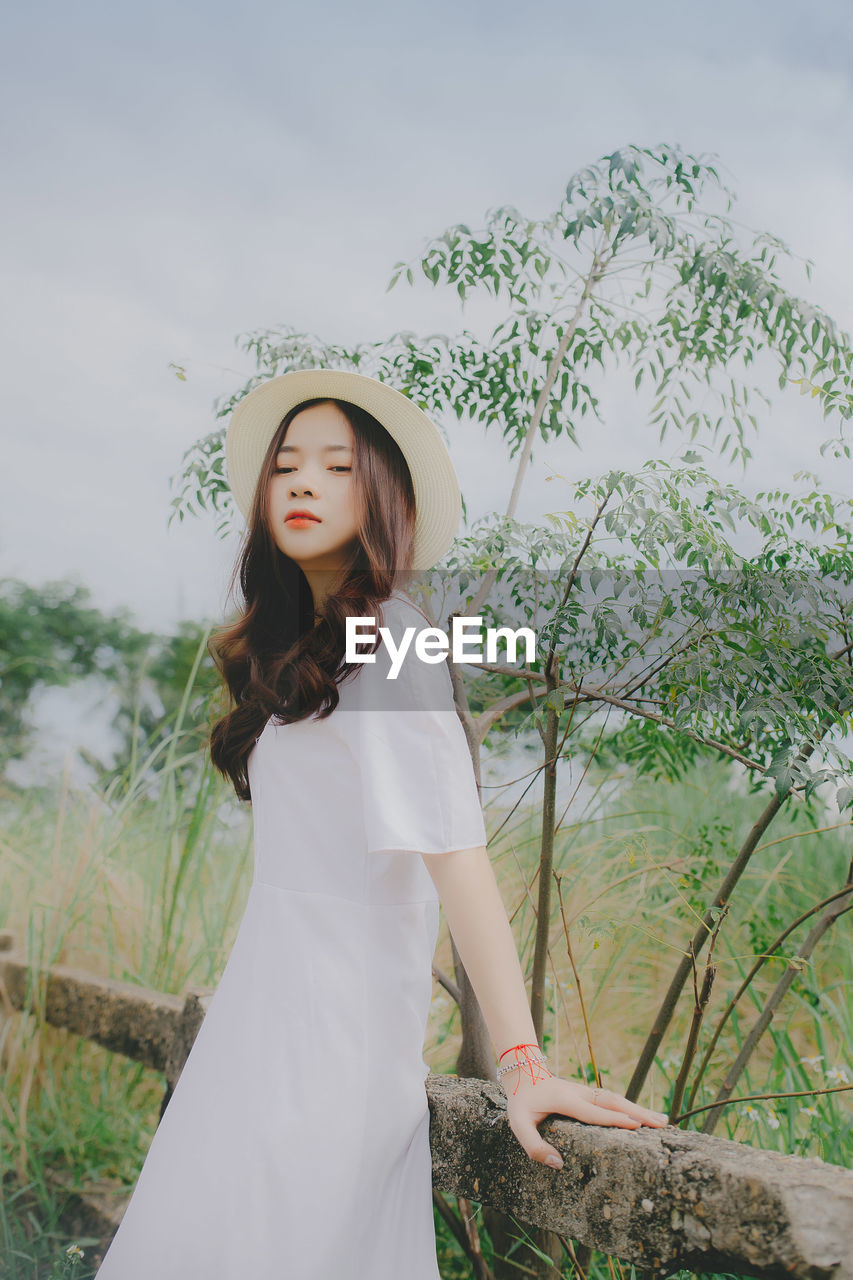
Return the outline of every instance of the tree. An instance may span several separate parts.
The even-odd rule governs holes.
[[[196,771],[195,754],[206,749],[212,711],[217,705],[221,679],[206,645],[212,625],[183,619],[174,634],[150,636],[144,652],[126,671],[114,689],[119,703],[112,723],[120,735],[120,744],[111,763],[99,759],[91,752],[85,752],[86,761],[96,770],[100,786],[122,785],[138,775],[137,764],[144,760],[142,771],[150,785],[171,758],[170,768],[186,783]],[[174,734],[178,733],[183,757],[176,763],[174,759]]]
[[[176,634],[160,636],[136,627],[127,608],[108,614],[92,604],[89,589],[80,584],[52,581],[37,587],[10,578],[0,582],[0,766],[25,754],[32,740],[31,708],[35,695],[49,686],[66,687],[79,679],[98,675],[118,703],[112,722],[121,739],[110,763],[85,748],[80,753],[96,773],[99,786],[106,787],[135,772],[135,763],[147,751],[149,784],[161,763],[178,717],[185,751],[199,750],[206,742],[210,709],[220,681],[206,642],[211,626],[188,621],[180,622]],[[195,764],[177,765],[178,773],[185,777]]]
[[[49,686],[66,686],[80,678],[99,673],[108,680],[118,679],[127,666],[144,648],[151,637],[135,628],[126,609],[108,615],[93,605],[88,587],[63,581],[49,582],[37,587],[9,578],[0,581],[0,749],[3,764],[24,754],[31,739],[32,729],[28,714],[34,693]]]
[[[673,778],[702,755],[719,755],[747,770],[762,808],[751,831],[742,835],[720,886],[709,888],[627,1092],[637,1097],[703,947],[714,937],[760,837],[785,804],[810,802],[820,782],[846,783],[851,769],[843,738],[853,711],[850,625],[851,503],[828,495],[805,473],[806,491],[763,493],[752,501],[705,470],[700,452],[749,461],[748,428],[760,429],[754,407],[774,366],[780,391],[795,385],[840,427],[820,451],[850,458],[844,427],[853,412],[851,341],[824,311],[784,287],[777,264],[793,264],[791,251],[773,235],[744,233],[729,216],[734,198],[709,160],[665,146],[624,148],[572,176],[558,208],[545,220],[528,219],[511,206],[491,211],[478,232],[458,224],[428,243],[412,264],[397,262],[389,287],[417,271],[433,284],[454,287],[462,302],[478,289],[505,303],[506,314],[485,342],[465,329],[454,337],[397,333],[386,341],[342,348],[289,328],[250,334],[243,347],[256,356],[258,374],[217,409],[222,418],[261,380],[287,370],[323,365],[355,369],[390,382],[439,419],[450,411],[499,430],[516,471],[507,511],[481,520],[424,583],[427,596],[438,600],[449,576],[468,614],[500,626],[509,606],[539,631],[540,652],[522,675],[506,664],[490,664],[470,690],[452,673],[479,774],[478,745],[509,718],[536,727],[542,740],[544,781],[531,1009],[541,1036],[554,885],[557,769],[571,745],[620,752],[641,770]],[[584,417],[602,422],[595,381],[631,371],[637,412],[663,437],[681,432],[688,446],[675,467],[651,459],[634,475],[618,469],[567,485],[566,504],[541,527],[520,525],[514,514],[536,439],[578,439]],[[209,508],[226,528],[233,512],[224,472],[224,430],[217,430],[188,450],[172,517]],[[464,1030],[458,1073],[494,1078],[490,1047],[470,986],[455,955]],[[760,539],[759,552],[741,557],[726,536],[747,529]],[[614,732],[595,726],[589,715],[616,708],[624,721]],[[834,896],[832,922],[846,909],[853,885],[849,877]],[[701,1005],[683,1066],[682,1095],[705,1007]],[[498,1215],[485,1215],[490,1228],[505,1252]],[[840,785],[838,807],[850,807],[853,789]],[[543,1250],[557,1257],[553,1239],[542,1237]],[[541,1269],[543,1259],[530,1253],[524,1264]],[[567,499],[588,508],[581,517]]]

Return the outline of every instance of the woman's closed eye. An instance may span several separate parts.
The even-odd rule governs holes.
[[[288,473],[296,469],[292,467],[276,467],[274,473],[275,474],[283,474]],[[340,471],[349,472],[352,468],[348,466],[340,465],[336,465],[327,469],[334,471]]]

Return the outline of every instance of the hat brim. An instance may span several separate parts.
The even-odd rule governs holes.
[[[343,370],[318,368],[293,371],[264,381],[238,403],[232,415],[225,438],[225,456],[228,482],[236,503],[244,517],[248,519],[262,463],[271,440],[287,412],[300,402],[319,397],[340,399],[355,404],[372,414],[397,442],[407,462],[411,475],[416,501],[413,570],[426,570],[438,562],[453,543],[461,516],[461,496],[454,466],[437,427],[417,405],[396,389],[373,378]]]

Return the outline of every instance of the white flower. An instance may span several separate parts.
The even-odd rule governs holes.
[[[801,1106],[800,1109],[801,1114],[811,1117],[819,1115],[817,1109],[814,1105],[810,1105],[806,1106]]]
[[[825,1078],[829,1081],[836,1084],[845,1084],[850,1083],[849,1076],[843,1067],[832,1067],[825,1070]]]
[[[813,1057],[801,1057],[800,1061],[802,1064],[816,1068],[822,1060],[824,1055],[820,1054]]]
[[[764,1111],[748,1102],[742,1109],[741,1113],[746,1119],[756,1122],[762,1120],[774,1129],[778,1129],[781,1123],[777,1114],[771,1107]]]

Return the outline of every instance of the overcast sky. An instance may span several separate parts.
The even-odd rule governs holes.
[[[748,225],[773,231],[815,264],[814,283],[801,286],[848,329],[853,328],[853,145],[853,27],[848,0],[608,3],[486,2],[428,5],[241,3],[58,4],[15,5],[4,19],[2,256],[3,260],[4,464],[0,472],[0,573],[38,582],[63,576],[85,582],[105,608],[126,603],[144,625],[166,629],[182,616],[219,616],[237,539],[217,540],[211,517],[166,529],[172,477],[187,446],[214,427],[214,401],[241,386],[255,365],[234,341],[251,331],[286,323],[334,342],[376,341],[400,329],[452,332],[471,322],[452,291],[400,286],[385,294],[392,267],[453,222],[481,225],[486,209],[510,202],[533,217],[553,211],[572,171],[627,143],[674,142],[694,153],[714,152],[740,199],[735,215]],[[750,490],[788,482],[798,466],[818,470],[839,492],[853,489],[853,463],[821,463],[815,446],[831,432],[807,401],[795,397],[764,433],[748,476],[727,475]],[[519,515],[527,519],[553,504],[548,465],[587,474],[673,450],[626,418],[597,433],[585,418],[582,454],[569,444],[541,451]],[[480,429],[452,419],[450,447],[472,515],[506,506],[511,481],[496,439],[482,455]],[[186,368],[187,382],[176,379],[170,361]]]

